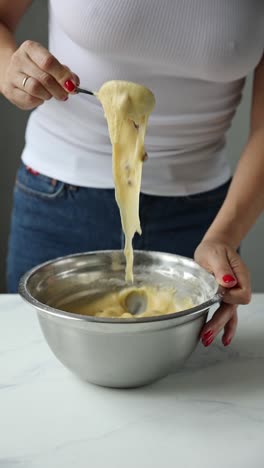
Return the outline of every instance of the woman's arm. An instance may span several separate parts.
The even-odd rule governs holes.
[[[262,60],[256,69],[254,78],[250,133],[248,142],[236,169],[227,197],[219,213],[206,234],[204,240],[218,239],[231,245],[236,249],[258,217],[264,209],[264,55]]]
[[[224,329],[222,340],[224,345],[229,345],[235,333],[237,322],[237,304],[247,304],[250,300],[251,296],[250,275],[245,265],[236,250],[241,242],[264,208],[264,56],[255,72],[254,80],[251,119],[251,125],[249,139],[238,165],[226,199],[220,211],[195,252],[195,260],[202,266],[214,274],[219,284],[225,287],[225,293],[223,302],[212,318],[203,328],[201,335],[201,340],[205,346],[210,345],[219,332]]]
[[[9,62],[11,58],[17,47],[15,39],[13,34],[20,20],[32,2],[32,0],[0,0],[0,92],[2,92],[1,85],[4,81],[4,76]]]
[[[21,18],[31,3],[31,0],[0,0],[0,91],[7,99],[18,107],[27,110],[32,109],[42,104],[43,102],[52,98],[63,101],[67,100],[69,92],[74,92],[76,87],[79,83],[79,78],[66,66],[61,64],[46,48],[34,41],[27,40],[19,47],[16,46],[15,38],[13,34]]]

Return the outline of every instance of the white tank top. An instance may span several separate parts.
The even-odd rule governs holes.
[[[143,168],[142,191],[149,194],[164,195],[183,195],[210,190],[222,184],[231,176],[225,153],[225,136],[240,100],[245,76],[252,71],[260,60],[264,50],[264,0],[76,0],[69,2],[62,0],[50,0],[49,49],[56,57],[79,75],[82,87],[97,91],[106,80],[120,79],[137,82],[149,87],[156,96],[156,107],[150,119],[146,140],[146,147],[149,157]],[[111,164],[111,148],[107,127],[100,104],[95,98],[84,95],[75,95],[66,102],[51,100],[45,103],[32,113],[27,126],[26,143],[22,158],[25,163],[44,174],[74,185],[104,188],[113,188]]]

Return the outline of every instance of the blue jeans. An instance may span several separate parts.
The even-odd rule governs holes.
[[[121,228],[119,212],[116,204],[113,190],[75,187],[42,175],[34,175],[22,164],[18,171],[14,193],[14,201],[7,264],[7,274],[8,292],[16,293],[20,277],[29,269],[43,262],[56,257],[86,251],[110,249],[123,249],[124,239]],[[161,251],[175,253],[189,257],[193,257],[194,251],[218,212],[225,198],[230,181],[222,186],[214,190],[195,195],[183,197],[164,197],[141,194],[140,199],[140,216],[143,236],[136,235],[133,244],[135,249]]]

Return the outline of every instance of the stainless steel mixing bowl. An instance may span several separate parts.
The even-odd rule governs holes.
[[[126,286],[124,281],[125,269],[124,257],[122,251],[101,251],[68,256],[45,263],[31,270],[21,279],[19,290],[22,297],[36,309],[43,334],[56,357],[68,368],[82,379],[99,385],[113,387],[135,387],[149,383],[168,375],[182,365],[194,350],[198,342],[201,329],[206,320],[209,309],[221,299],[217,284],[213,276],[207,272],[190,259],[172,254],[136,251],[134,267],[135,285],[150,284],[171,286],[175,287],[178,300],[190,297],[195,305],[190,309],[169,315],[132,319],[114,319],[80,315],[69,312],[72,301],[89,302],[103,294]]]

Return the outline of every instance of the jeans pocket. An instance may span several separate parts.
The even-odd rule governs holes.
[[[49,200],[55,199],[62,196],[65,187],[64,183],[43,175],[38,173],[34,174],[26,168],[26,166],[22,163],[17,173],[15,185],[15,189],[20,191],[30,196],[37,198]]]

